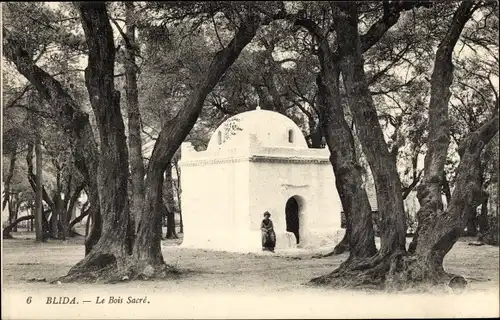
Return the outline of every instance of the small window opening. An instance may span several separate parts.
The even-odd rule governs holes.
[[[289,130],[288,133],[288,139],[289,143],[293,143],[293,130]]]
[[[222,134],[220,130],[218,133],[218,144],[221,145],[222,143]]]

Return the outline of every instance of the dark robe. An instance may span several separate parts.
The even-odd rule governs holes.
[[[276,243],[276,237],[272,221],[269,219],[265,219],[261,222],[262,240],[262,246],[263,250],[265,250],[274,251],[274,250]]]

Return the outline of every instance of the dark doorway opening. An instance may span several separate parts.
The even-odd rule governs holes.
[[[296,238],[297,244],[298,244],[300,240],[299,237],[299,205],[297,201],[294,197],[292,197],[288,199],[288,200],[285,207],[286,221],[286,231],[294,233]]]

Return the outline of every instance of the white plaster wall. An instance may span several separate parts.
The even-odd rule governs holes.
[[[182,208],[185,229],[184,240],[182,246],[188,247],[236,251],[244,250],[245,241],[244,232],[248,231],[248,161],[233,162],[225,161],[226,162],[199,165],[187,164],[181,164]]]
[[[340,229],[340,201],[335,186],[333,172],[329,163],[259,162],[250,162],[250,208],[251,220],[250,227],[257,246],[260,246],[260,225],[265,211],[270,211],[277,238],[277,249],[290,248],[295,246],[289,240],[286,230],[285,206],[288,199],[293,196],[299,196],[299,206],[300,240],[299,247],[318,247],[326,244],[332,239],[335,232]]]

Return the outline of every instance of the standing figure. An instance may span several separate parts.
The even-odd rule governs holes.
[[[262,239],[262,250],[265,251],[269,251],[274,252],[274,250],[276,243],[276,237],[272,221],[269,219],[271,215],[267,210],[264,214],[264,219],[261,223]]]

